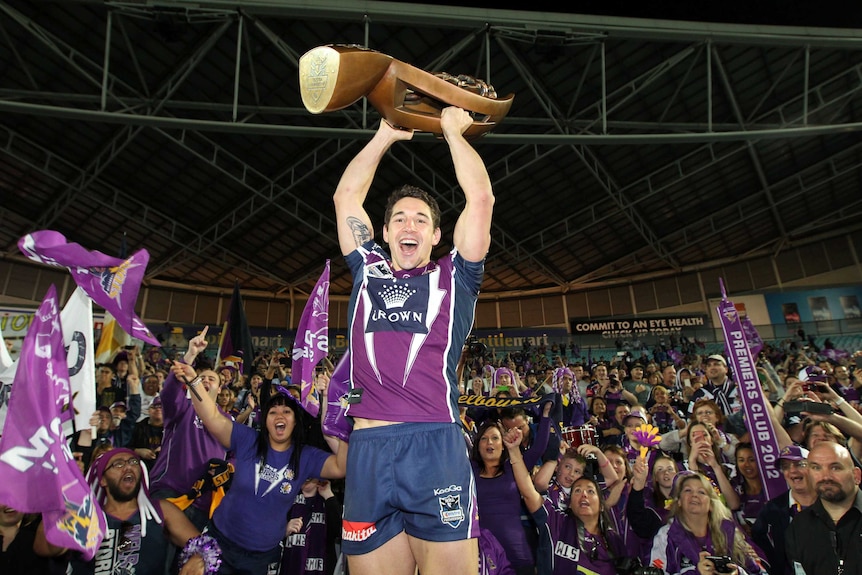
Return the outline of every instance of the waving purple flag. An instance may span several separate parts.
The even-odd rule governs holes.
[[[745,332],[734,304],[727,299],[723,282],[720,279],[722,299],[717,309],[722,325],[729,364],[732,368],[734,378],[739,388],[739,395],[744,412],[746,427],[750,434],[752,444],[763,484],[765,499],[770,500],[788,489],[778,466],[779,447],[773,424],[756,370]]]
[[[307,301],[298,326],[292,354],[293,363],[292,368],[293,377],[292,381],[301,383],[301,404],[311,415],[317,417],[320,399],[314,387],[314,368],[328,353],[328,314],[330,274],[330,261],[327,260],[323,271]]]
[[[18,241],[19,250],[31,260],[48,265],[67,268],[78,286],[82,288],[93,301],[110,313],[128,334],[154,346],[160,346],[159,342],[135,313],[134,307],[149,258],[148,251],[141,249],[126,260],[108,256],[96,251],[90,251],[75,243],[69,243],[63,235],[54,231],[44,230],[27,234]]]
[[[46,539],[54,545],[80,551],[86,560],[92,559],[104,536],[106,526],[105,519],[67,446],[61,425],[63,407],[69,403],[70,389],[69,374],[55,286],[52,285],[36,313],[23,343],[0,445],[0,500],[21,512],[43,514]]]
[[[345,442],[349,442],[349,436],[352,430],[351,420],[346,416],[347,400],[350,389],[349,375],[350,371],[350,353],[346,351],[335,367],[330,379],[327,389],[327,408],[322,424],[324,434],[338,438]]]
[[[746,337],[751,354],[755,359],[759,355],[764,346],[763,341],[750,319],[747,316],[741,319],[741,325]]]

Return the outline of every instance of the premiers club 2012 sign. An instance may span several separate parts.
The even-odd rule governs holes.
[[[708,327],[708,319],[706,315],[698,314],[694,315],[641,317],[626,317],[610,319],[575,319],[571,321],[572,334],[591,335],[600,335],[604,338],[625,338],[646,336],[679,335],[686,328],[701,328]]]

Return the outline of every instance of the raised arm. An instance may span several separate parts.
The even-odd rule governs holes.
[[[222,446],[229,449],[231,441],[231,435],[234,423],[228,416],[220,412],[214,400],[204,388],[203,384],[199,381],[192,384],[191,401],[197,415],[206,428]],[[194,380],[196,375],[191,366],[174,360],[172,371],[177,378],[184,377],[190,381]],[[211,385],[218,385],[217,381],[209,383]]]
[[[526,466],[519,446],[522,440],[522,431],[518,428],[512,428],[506,432],[503,438],[503,442],[508,451],[509,459],[517,486],[528,510],[532,513],[539,509],[543,503],[543,496],[536,490],[529,472]]]
[[[184,355],[183,360],[187,365],[193,365],[196,358],[207,346],[206,336],[208,331],[208,326],[205,326],[201,332],[190,340],[188,349]]]
[[[335,206],[338,237],[343,255],[347,255],[373,237],[373,229],[370,219],[363,205],[380,162],[385,154],[395,142],[412,138],[412,131],[398,130],[383,119],[375,135],[348,165],[341,177],[333,198]]]
[[[465,260],[475,262],[484,259],[490,246],[490,232],[494,198],[490,179],[483,161],[476,151],[463,136],[464,131],[473,123],[469,113],[462,109],[454,107],[444,108],[441,114],[441,127],[452,157],[458,182],[465,195],[465,206],[455,226],[453,239],[455,247]]]

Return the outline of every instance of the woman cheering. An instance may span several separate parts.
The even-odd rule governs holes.
[[[592,477],[582,476],[572,484],[569,508],[561,512],[555,505],[536,490],[519,448],[522,432],[515,427],[507,432],[503,439],[518,488],[528,509],[539,526],[547,525],[547,529],[540,528],[540,534],[551,539],[539,543],[540,556],[536,559],[540,574],[549,573],[561,575],[577,572],[594,573],[601,575],[614,575],[618,573],[616,560],[637,553],[629,553],[621,536],[612,529],[600,487]]]
[[[289,391],[279,386],[271,397],[267,397],[261,411],[263,418],[259,431],[236,422],[219,410],[211,396],[196,390],[201,384],[190,366],[175,361],[172,371],[178,376],[190,380],[191,400],[197,415],[210,433],[226,448],[236,454],[235,471],[230,489],[214,513],[207,528],[209,534],[216,538],[222,549],[222,565],[219,573],[265,575],[270,565],[279,562],[280,544],[286,529],[288,512],[304,481],[309,478],[339,479],[345,477],[347,444],[333,439],[331,446],[335,455],[305,444],[305,413]]]

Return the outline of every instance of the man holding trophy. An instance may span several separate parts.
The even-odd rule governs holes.
[[[492,86],[470,77],[428,73],[372,50],[354,46],[332,45],[312,49],[299,60],[303,103],[312,114],[345,108],[365,95],[383,118],[374,136],[346,167],[334,195],[338,240],[354,278],[349,313],[349,390],[345,415],[352,419],[341,543],[352,575],[414,575],[417,566],[422,575],[476,575],[479,563],[479,531],[475,484],[460,424],[456,368],[472,325],[489,245],[494,196],[485,164],[468,140],[485,134],[507,114],[513,96],[498,100]],[[440,134],[450,149],[457,180],[465,196],[465,206],[455,225],[452,252],[438,260],[431,260],[432,249],[441,241],[440,208],[431,193],[407,184],[391,192],[385,209],[382,238],[389,250],[375,242],[372,224],[364,204],[379,165],[393,144],[411,139],[415,130]]]

